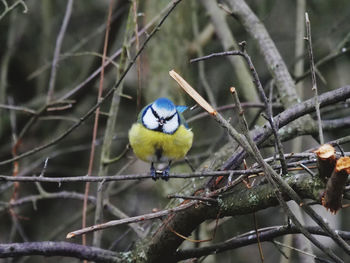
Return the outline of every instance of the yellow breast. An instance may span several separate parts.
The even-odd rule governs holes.
[[[150,162],[167,162],[165,161],[180,159],[184,157],[192,146],[193,137],[193,133],[181,124],[174,134],[167,134],[160,132],[151,130],[146,128],[140,123],[135,123],[131,128],[129,132],[129,140],[132,147],[136,156],[142,160]]]

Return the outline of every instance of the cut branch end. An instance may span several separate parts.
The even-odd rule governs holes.
[[[333,146],[329,144],[325,144],[321,146],[315,151],[314,152],[316,153],[317,157],[322,159],[323,160],[329,159],[330,158],[334,158],[335,160],[335,150]]]
[[[338,210],[342,207],[342,203],[343,193],[347,180],[348,176],[350,173],[350,157],[342,157],[337,160],[336,165],[331,177],[328,181],[325,193],[322,199],[322,205],[328,209],[329,209],[331,213],[336,214]]]
[[[232,94],[236,92],[236,89],[234,87],[230,87],[230,91]]]
[[[325,144],[321,146],[314,152],[316,154],[317,158],[317,164],[319,173],[319,177],[325,181],[329,178],[330,178],[332,174],[335,167],[336,161],[336,159],[335,150],[333,146],[329,144]]]
[[[348,156],[343,157],[339,158],[339,159],[336,164],[336,172],[338,173],[342,171],[344,171],[348,176],[350,173],[350,157]]]
[[[75,235],[74,233],[69,233],[66,235],[66,239],[70,239],[76,236]]]

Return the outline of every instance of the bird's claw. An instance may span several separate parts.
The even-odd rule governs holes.
[[[150,169],[150,174],[152,179],[155,181],[158,179],[156,171],[153,165],[153,162]]]
[[[170,180],[169,179],[170,165],[163,171],[161,178],[166,181]]]
[[[170,180],[169,179],[170,167],[170,163],[164,171],[158,171],[154,168],[154,164],[152,162],[151,166],[150,171],[151,178],[155,181],[160,177],[162,179],[166,181]]]

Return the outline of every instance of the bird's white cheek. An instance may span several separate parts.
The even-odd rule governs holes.
[[[148,108],[142,119],[143,123],[146,127],[146,128],[151,129],[156,129],[158,126],[158,122],[156,118],[153,114],[150,108]]]
[[[164,132],[170,134],[174,133],[177,129],[179,126],[178,118],[177,115],[174,115],[173,118],[172,118],[164,124],[163,129]]]

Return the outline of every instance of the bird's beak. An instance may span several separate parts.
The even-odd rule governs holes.
[[[160,118],[159,121],[158,121],[160,126],[163,126],[165,122],[164,118]]]

